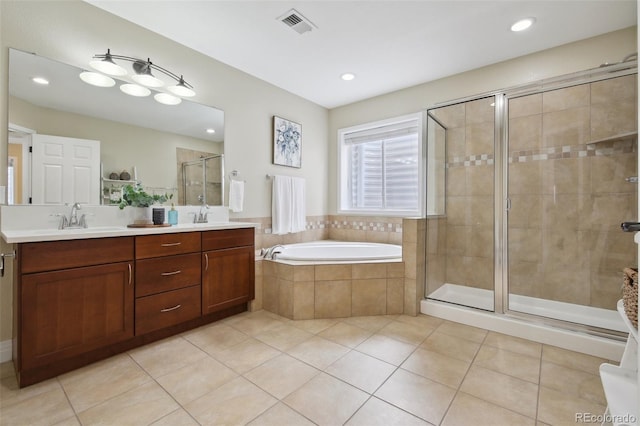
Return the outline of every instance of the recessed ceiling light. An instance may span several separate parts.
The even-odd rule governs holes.
[[[211,128],[207,128],[209,129],[206,129],[206,133],[211,134],[215,133],[215,129]]]
[[[341,78],[346,81],[350,81],[354,79],[355,78],[355,74],[351,73],[345,73],[341,75]]]
[[[42,77],[33,77],[32,80],[35,83],[42,85],[48,85],[49,83],[49,82],[46,78]]]
[[[511,31],[516,32],[524,31],[525,30],[529,28],[535,23],[536,19],[532,17],[528,18],[522,19],[514,23],[511,27]]]

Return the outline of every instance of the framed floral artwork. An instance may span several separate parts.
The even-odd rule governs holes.
[[[273,153],[273,164],[299,168],[301,167],[301,150],[302,136],[301,125],[292,121],[276,116],[273,119],[274,132]]]

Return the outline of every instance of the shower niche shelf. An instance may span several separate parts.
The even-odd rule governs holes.
[[[623,355],[619,366],[606,363],[601,364],[599,369],[601,379],[608,405],[607,412],[611,417],[613,425],[637,425],[637,419],[629,418],[637,415],[638,411],[638,372],[637,365],[638,329],[634,327],[628,318],[624,310],[623,301],[619,300],[617,304],[617,310],[629,330],[629,334]]]
[[[637,139],[638,134],[636,130],[635,132],[629,132],[616,135],[588,142],[587,145],[590,145],[602,143],[611,142],[623,141],[633,139]]]

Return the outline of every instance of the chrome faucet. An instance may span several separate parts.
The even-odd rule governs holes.
[[[275,245],[267,249],[263,249],[263,252],[262,257],[265,259],[273,260],[274,259],[276,254],[281,253],[281,251],[276,251],[279,247],[280,249],[285,248],[281,245]]]
[[[87,226],[85,214],[82,214],[79,219],[77,211],[81,209],[81,205],[77,202],[72,205],[70,214],[68,219],[65,215],[60,215],[61,219],[59,224],[58,229],[76,228],[87,228]]]
[[[208,205],[203,203],[200,208],[200,210],[198,214],[194,216],[194,223],[208,223],[208,218],[207,218],[209,206]]]

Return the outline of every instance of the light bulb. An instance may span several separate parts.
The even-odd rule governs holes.
[[[186,97],[190,97],[195,96],[195,92],[191,89],[181,84],[177,84],[179,85],[169,86],[168,85],[167,90],[178,96]]]
[[[155,77],[149,72],[144,74],[135,74],[131,77],[135,82],[148,87],[161,87],[165,84],[161,80]]]
[[[102,60],[94,60],[89,63],[91,67],[99,71],[109,75],[118,76],[123,76],[127,74],[127,71],[122,67],[113,62],[109,57]]]
[[[158,94],[154,95],[154,99],[158,102],[167,105],[177,105],[181,103],[182,101],[183,100],[178,97],[174,96],[170,94],[164,93],[156,93]]]
[[[129,95],[139,97],[143,97],[147,96],[151,94],[151,90],[145,87],[135,84],[124,84],[120,86],[120,90],[125,93]]]
[[[115,85],[115,80],[109,77],[99,73],[85,71],[79,74],[80,77],[84,82],[94,86],[103,87],[111,87]]]

